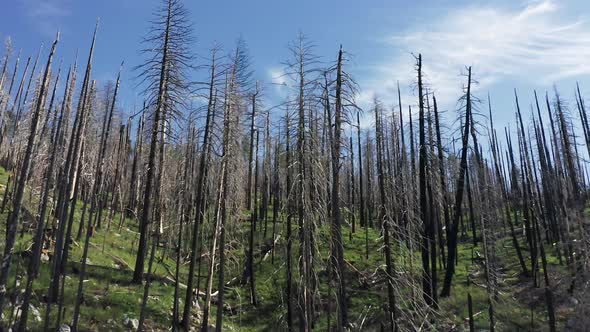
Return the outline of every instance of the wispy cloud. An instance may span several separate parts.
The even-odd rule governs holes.
[[[45,33],[53,35],[58,28],[61,28],[62,21],[71,14],[70,8],[72,4],[71,0],[20,0],[21,6],[25,15],[31,23],[35,25],[41,33]]]
[[[585,19],[574,20],[570,17],[564,17],[563,8],[555,0],[527,1],[520,8],[516,9],[475,6],[450,10],[447,15],[433,20],[429,24],[411,27],[407,32],[386,37],[386,43],[391,46],[394,54],[391,61],[387,61],[372,69],[374,76],[364,82],[364,91],[360,98],[365,102],[377,93],[387,102],[396,100],[396,80],[402,82],[402,89],[415,80],[414,61],[410,53],[422,53],[427,80],[443,102],[450,103],[456,101],[465,78],[459,77],[466,67],[471,64],[480,89],[486,89],[491,85],[505,80],[516,79],[546,84],[561,79],[590,74],[590,64],[587,60],[590,56],[590,28]]]
[[[286,85],[287,83],[287,77],[283,69],[278,67],[273,67],[268,69],[267,68],[267,73],[269,80],[273,86],[276,94],[279,98],[284,98],[288,95],[288,90]]]

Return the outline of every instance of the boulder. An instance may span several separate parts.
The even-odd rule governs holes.
[[[139,322],[138,319],[131,319],[128,315],[124,315],[123,320],[123,325],[128,328],[132,330],[137,330],[139,326]]]
[[[63,324],[59,327],[58,332],[71,332],[71,328],[67,324]]]

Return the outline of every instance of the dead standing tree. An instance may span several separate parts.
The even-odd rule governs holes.
[[[217,56],[218,49],[214,47],[211,53],[210,77],[208,89],[209,90],[206,119],[202,145],[201,148],[202,152],[198,161],[194,161],[198,166],[198,173],[194,203],[194,208],[196,213],[196,217],[193,223],[193,229],[191,243],[191,254],[189,266],[189,273],[187,285],[186,299],[182,321],[185,327],[189,326],[190,314],[190,310],[192,303],[194,276],[197,255],[201,255],[198,249],[198,239],[200,226],[204,218],[205,210],[205,201],[206,197],[205,193],[206,181],[209,170],[208,162],[212,144],[211,145],[212,129],[215,117],[216,93],[216,83],[220,70],[218,69]]]
[[[434,229],[432,221],[430,217],[431,212],[429,208],[427,195],[428,157],[426,142],[426,136],[425,113],[424,101],[425,97],[423,91],[422,60],[420,53],[417,60],[419,111],[419,194],[420,216],[423,225],[422,242],[422,259],[423,275],[422,279],[423,295],[426,302],[431,305],[436,305],[437,298],[436,291],[436,247],[434,241]],[[432,255],[435,258],[431,261]],[[434,255],[430,254],[434,251]]]
[[[468,69],[468,79],[465,97],[465,123],[463,127],[462,140],[462,146],[458,177],[456,180],[454,210],[452,217],[451,229],[448,233],[447,246],[447,262],[445,275],[441,297],[446,297],[450,296],[452,280],[455,270],[455,266],[457,255],[457,247],[459,223],[462,213],[463,194],[465,185],[465,175],[467,168],[467,155],[469,143],[471,108],[471,85],[472,81],[471,70],[471,66]]]
[[[383,136],[383,108],[379,100],[375,98],[374,102],[375,124],[375,129],[377,176],[380,201],[378,205],[379,209],[378,214],[380,222],[380,227],[383,234],[385,263],[386,263],[387,289],[388,298],[387,315],[391,330],[397,330],[396,303],[393,276],[395,268],[391,250],[392,245],[391,236],[391,224],[387,209],[386,184],[383,150],[385,142]]]
[[[314,295],[313,277],[314,271],[312,262],[313,254],[312,213],[308,207],[306,187],[308,189],[309,157],[307,151],[309,135],[306,131],[307,123],[306,110],[307,104],[313,96],[317,81],[317,69],[313,67],[317,64],[318,59],[313,53],[313,45],[301,34],[290,46],[292,59],[286,62],[286,68],[285,73],[293,84],[295,98],[292,103],[296,111],[296,141],[294,161],[296,166],[293,178],[295,187],[294,205],[296,212],[299,230],[299,259],[300,281],[301,285],[299,295],[299,322],[301,331],[311,331],[313,324],[313,308],[312,304]]]
[[[70,78],[70,70],[67,76],[62,106],[59,111],[59,120],[57,120],[58,108],[54,113],[53,123],[50,138],[51,149],[50,156],[50,160],[48,165],[44,171],[43,195],[39,207],[39,212],[37,218],[37,223],[34,238],[32,254],[27,271],[27,281],[23,298],[21,318],[19,329],[22,331],[26,330],[26,325],[29,303],[32,292],[33,280],[38,276],[41,251],[43,244],[43,234],[51,184],[52,184],[57,152],[57,140],[62,130],[63,114],[67,97]]]
[[[335,276],[338,288],[337,294],[338,306],[338,323],[337,327],[339,331],[343,331],[348,325],[348,316],[346,293],[346,285],[344,275],[344,249],[342,237],[342,217],[340,209],[340,201],[339,192],[340,188],[341,148],[341,139],[343,118],[343,75],[342,71],[343,57],[343,51],[340,47],[336,68],[336,91],[334,113],[334,130],[332,136],[332,151],[331,155],[332,163],[332,188],[331,193],[332,224],[331,228],[332,246],[331,263],[334,267],[330,268],[335,272]]]
[[[83,282],[85,277],[85,273],[87,265],[87,259],[91,234],[92,236],[92,216],[97,204],[98,196],[102,191],[104,168],[104,162],[112,118],[115,106],[120,83],[121,67],[118,74],[114,93],[112,98],[112,102],[107,113],[105,111],[105,118],[104,118],[99,149],[99,153],[95,170],[96,177],[93,184],[92,201],[86,229],[86,233],[79,276],[77,299],[75,304],[74,311],[73,322],[72,326],[76,329],[80,312],[80,308],[83,292]],[[84,220],[80,220],[80,224],[84,224]]]
[[[29,173],[31,160],[36,138],[38,122],[45,103],[47,89],[49,82],[50,70],[54,54],[59,38],[59,32],[53,43],[47,62],[40,88],[40,92],[32,115],[32,120],[25,153],[22,166],[19,171],[19,176],[17,180],[16,194],[13,203],[13,207],[8,220],[8,228],[4,252],[0,269],[0,312],[3,311],[7,291],[6,287],[10,271],[10,266],[20,218],[21,206],[22,206],[26,182]]]
[[[98,26],[97,22],[94,32],[91,44],[85,73],[73,126],[70,135],[65,162],[59,172],[59,186],[56,201],[55,215],[58,221],[57,231],[49,290],[48,312],[50,307],[50,303],[56,301],[59,295],[60,283],[62,272],[62,259],[66,256],[63,252],[68,250],[68,246],[63,244],[69,241],[68,226],[68,212],[70,203],[75,187],[78,166],[82,147],[81,140],[86,124],[86,111],[89,107],[90,96],[92,93],[90,78],[92,70],[92,62]],[[64,123],[64,128],[67,128],[67,123]],[[70,91],[70,99],[72,92]]]
[[[161,126],[162,116],[166,109],[172,119],[179,107],[183,106],[188,86],[186,76],[186,71],[190,66],[191,55],[187,48],[191,40],[191,28],[188,22],[188,13],[180,0],[163,0],[162,8],[155,13],[155,20],[150,32],[143,42],[148,47],[142,51],[149,57],[145,63],[137,67],[140,73],[141,84],[145,84],[145,93],[149,104],[148,108],[153,112],[150,143],[141,216],[139,221],[140,235],[133,278],[133,283],[142,283],[145,259],[148,246],[148,239],[151,221],[152,191],[156,174],[156,156],[158,148],[158,133]]]

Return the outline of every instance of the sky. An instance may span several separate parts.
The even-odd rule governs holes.
[[[424,0],[412,1],[370,0],[311,0],[289,1],[265,0],[251,1],[229,0],[203,1],[185,0],[196,39],[192,46],[194,53],[204,58],[215,41],[229,51],[237,39],[242,36],[249,47],[255,78],[266,85],[267,106],[277,103],[285,92],[275,83],[282,83],[283,62],[289,58],[288,44],[302,32],[315,44],[315,52],[327,63],[335,62],[340,44],[352,56],[347,68],[359,85],[358,103],[365,110],[369,109],[374,96],[378,96],[387,107],[397,103],[397,81],[401,85],[404,108],[417,103],[415,84],[414,55],[422,53],[427,85],[436,94],[441,110],[450,110],[445,116],[453,119],[465,80],[465,66],[472,66],[474,79],[479,81],[473,92],[482,99],[491,95],[495,125],[508,126],[514,119],[514,89],[518,90],[524,111],[529,110],[534,89],[543,94],[557,86],[564,97],[572,100],[576,82],[580,83],[583,95],[590,96],[590,2],[586,0]],[[99,1],[53,0],[11,0],[4,4],[0,22],[0,37],[3,41],[10,35],[15,51],[22,48],[24,56],[36,54],[40,44],[44,42],[46,52],[58,29],[61,33],[57,56],[67,64],[72,63],[77,48],[82,59],[86,57],[96,19],[100,18],[92,78],[99,81],[114,80],[121,61],[125,60],[119,105],[130,112],[135,100],[142,100],[132,68],[141,63],[141,40],[150,23],[154,9],[159,8],[161,0],[103,0]],[[365,126],[370,126],[370,117],[366,115]],[[481,108],[487,113],[487,104]]]

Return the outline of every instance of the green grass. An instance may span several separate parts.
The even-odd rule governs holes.
[[[119,214],[114,214],[110,231],[106,229],[106,221],[102,230],[97,230],[91,240],[89,259],[92,264],[88,267],[84,290],[84,299],[79,326],[81,330],[123,330],[123,316],[138,318],[144,286],[131,283],[138,237],[136,220],[124,219],[122,230],[118,232]],[[271,331],[284,330],[286,319],[284,218],[278,218],[277,231],[282,237],[275,249],[275,259],[255,257],[255,269],[258,307],[251,306],[248,286],[240,283],[244,265],[250,223],[245,212],[241,220],[230,220],[227,239],[238,239],[227,243],[226,280],[225,302],[238,313],[224,315],[224,329],[230,331]],[[511,240],[507,236],[497,243],[497,254],[501,271],[500,293],[494,305],[498,330],[526,330],[531,328],[531,312],[533,315],[533,330],[546,328],[546,314],[542,294],[533,308],[517,294],[532,290],[532,282],[521,277]],[[471,261],[472,253],[482,252],[481,243],[475,248],[467,241],[459,244],[459,260],[454,278],[451,297],[440,299],[440,320],[445,325],[467,329],[467,293],[472,294],[476,328],[488,329],[488,297],[485,287],[484,265]],[[166,279],[175,269],[174,252],[170,249],[165,254],[159,249],[154,265],[155,278],[150,289],[146,325],[157,330],[166,330],[170,327],[173,302],[174,284]],[[356,272],[347,265],[346,274],[350,321],[354,322],[366,315],[365,327],[378,329],[378,322],[384,320],[383,307],[387,300],[384,282],[368,288],[362,285]],[[345,260],[364,276],[371,276],[378,267],[384,267],[384,260],[381,253],[382,241],[378,230],[368,229],[369,257],[365,257],[365,232],[361,227],[349,238],[350,228],[343,226]],[[78,270],[83,243],[75,243],[72,248],[65,286],[65,322],[70,323],[78,282]],[[27,233],[17,241],[9,290],[14,290],[14,275],[25,276],[26,260],[20,254],[31,245],[31,235]],[[408,255],[404,244],[396,241],[393,246],[394,262],[406,270],[411,256],[414,269],[412,277],[419,281],[420,256],[418,252]],[[40,310],[43,318],[45,307],[42,297],[46,294],[49,281],[49,263],[43,263],[39,278],[34,283],[33,305]],[[329,253],[329,229],[325,223],[318,226],[316,261],[325,261]],[[328,276],[322,263],[318,263],[316,268],[322,307],[327,303]],[[552,250],[547,250],[549,263],[552,273],[567,274],[565,268],[560,265]],[[296,219],[293,219],[293,233],[296,240],[293,244],[294,280],[297,280],[297,265],[298,241]],[[327,329],[327,315],[323,311],[317,318],[316,329],[322,331]],[[200,285],[202,290],[205,286],[208,263],[206,258],[202,263]],[[79,200],[76,207],[73,234],[77,232],[82,206]],[[6,183],[9,174],[0,167],[0,193],[4,191],[2,184]],[[36,331],[42,325],[29,314],[29,328]],[[256,236],[257,248],[261,242],[264,223],[260,222]],[[182,283],[186,283],[188,264],[183,264],[180,273]],[[0,217],[0,232],[4,234],[6,211]],[[439,290],[442,285],[444,270],[439,266],[438,280]],[[36,211],[35,197],[25,206],[31,211]],[[114,257],[124,261],[130,266],[124,269],[117,265]],[[267,239],[272,232],[272,208],[269,217]],[[213,305],[210,322],[214,323],[217,308]],[[183,306],[185,289],[181,289],[181,311]],[[204,230],[210,233],[212,226],[207,222]],[[562,326],[567,317],[558,317]],[[524,238],[519,238],[520,245],[524,247]],[[402,289],[400,293],[409,293],[410,289]],[[217,290],[216,274],[213,290]],[[55,305],[51,315],[55,321]],[[335,318],[332,312],[332,325]]]

